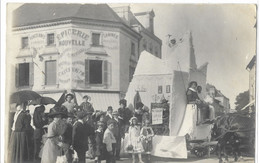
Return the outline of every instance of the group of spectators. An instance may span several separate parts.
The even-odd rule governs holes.
[[[32,118],[26,109],[27,102],[21,104],[17,106],[17,110],[14,116],[14,120],[11,133],[8,158],[11,163],[33,162],[50,163],[56,163],[57,159],[64,157],[69,163],[76,161],[80,163],[84,163],[87,156],[91,159],[95,159],[95,163],[105,159],[107,163],[112,163],[120,159],[121,142],[128,134],[128,142],[125,146],[125,150],[132,154],[133,162],[135,162],[135,156],[137,153],[140,162],[142,163],[142,155],[145,151],[149,160],[152,147],[152,138],[154,135],[153,130],[149,125],[151,120],[149,112],[141,102],[137,103],[134,111],[127,108],[127,101],[123,99],[119,101],[120,108],[115,110],[109,105],[106,112],[94,110],[92,104],[88,102],[90,96],[83,96],[84,102],[78,106],[73,102],[74,94],[67,94],[65,98],[67,100],[60,106],[56,106],[49,111],[46,115],[44,105],[36,107]],[[33,118],[33,127],[30,125]]]

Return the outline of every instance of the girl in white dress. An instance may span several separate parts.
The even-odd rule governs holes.
[[[140,126],[136,125],[138,124],[138,121],[136,117],[132,117],[130,120],[129,135],[129,145],[131,145],[132,149],[129,150],[129,153],[133,153],[132,154],[133,163],[135,163],[135,154],[138,154],[139,159],[139,163],[143,163],[142,159],[142,155],[141,155],[144,151],[141,140],[140,135]]]

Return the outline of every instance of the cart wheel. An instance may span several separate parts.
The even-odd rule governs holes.
[[[204,148],[199,148],[197,147],[193,149],[195,155],[200,158],[204,157],[206,154],[206,149]]]

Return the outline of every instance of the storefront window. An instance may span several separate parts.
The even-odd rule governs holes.
[[[45,64],[45,85],[55,85],[56,83],[56,76],[57,78],[56,71],[56,60],[52,60],[50,61],[46,61]]]

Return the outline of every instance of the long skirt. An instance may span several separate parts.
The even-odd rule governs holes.
[[[29,152],[28,137],[26,133],[27,132],[19,132],[13,131],[11,135],[10,141],[8,161],[10,163],[20,163],[29,162]]]
[[[53,139],[56,139],[54,138],[48,138],[44,145],[42,153],[42,157],[40,158],[42,158],[41,163],[56,163],[57,157],[61,155],[61,151],[62,152],[60,147],[56,144],[55,144]]]

